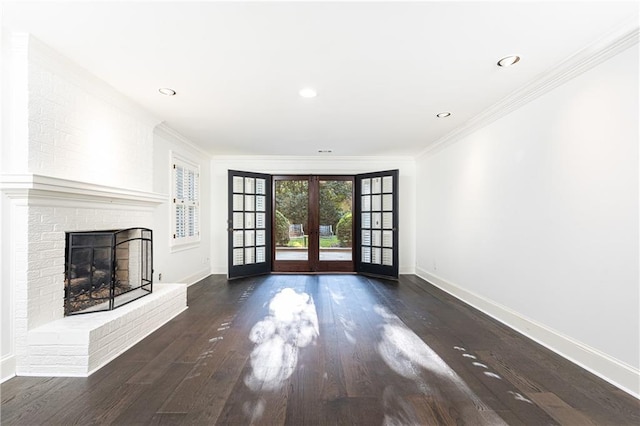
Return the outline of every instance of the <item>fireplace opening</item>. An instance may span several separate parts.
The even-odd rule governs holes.
[[[65,315],[71,315],[111,310],[151,293],[153,284],[152,230],[144,228],[131,228],[119,230],[66,232],[65,279],[65,292],[64,309]]]

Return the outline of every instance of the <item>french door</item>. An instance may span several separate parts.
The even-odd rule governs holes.
[[[398,170],[346,176],[289,175],[281,176],[229,170],[228,277],[233,278],[276,272],[356,272],[390,278],[398,278]]]
[[[398,242],[398,169],[389,171],[356,175],[356,232],[357,236],[356,255],[356,270],[360,273],[392,278],[398,278],[399,269]]]
[[[271,175],[229,170],[228,175],[228,271],[229,279],[271,273],[271,226],[272,222],[271,213]]]
[[[273,176],[273,212],[274,216],[273,263],[273,272],[354,272],[353,237],[353,202],[354,176],[347,176],[288,175],[286,176]]]

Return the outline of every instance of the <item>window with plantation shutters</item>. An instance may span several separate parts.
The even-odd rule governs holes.
[[[172,195],[173,221],[172,238],[173,244],[193,243],[199,241],[200,237],[199,218],[200,214],[199,207],[199,167],[174,155],[172,157],[172,172],[173,186]]]

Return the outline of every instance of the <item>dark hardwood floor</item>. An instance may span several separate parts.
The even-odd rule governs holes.
[[[398,283],[351,275],[276,275],[227,282],[223,276],[212,276],[188,289],[189,309],[89,378],[14,378],[2,384],[1,425],[179,424],[220,425],[264,424],[269,425],[441,425],[454,424],[485,425],[640,425],[640,405],[639,401],[414,276],[402,276]]]

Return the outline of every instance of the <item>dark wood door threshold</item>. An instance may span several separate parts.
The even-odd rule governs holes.
[[[308,271],[304,272],[286,271],[272,271],[270,275],[358,275],[358,272],[348,271]]]

